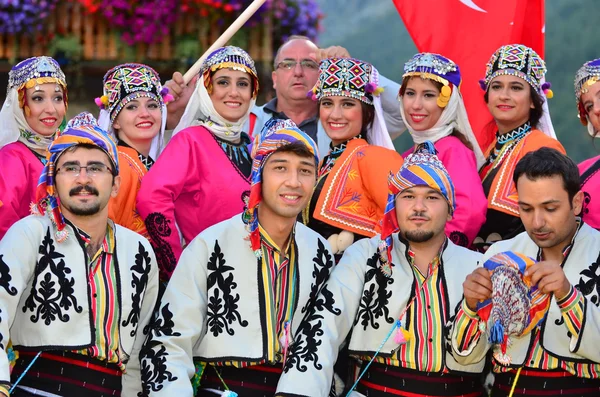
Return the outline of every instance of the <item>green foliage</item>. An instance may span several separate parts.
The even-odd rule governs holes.
[[[596,145],[578,119],[573,88],[574,76],[577,70],[585,61],[600,57],[596,39],[596,24],[600,16],[600,4],[593,0],[546,0],[546,44],[545,57],[549,71],[546,79],[552,83],[554,97],[549,102],[554,127],[561,142],[576,163],[600,153],[600,140]],[[416,52],[416,48],[412,42],[394,5],[391,0],[319,0],[322,11],[325,15],[322,25],[323,31],[320,37],[320,46],[339,45],[346,47],[353,56],[373,63],[383,75],[396,81],[401,79],[403,64]],[[435,29],[435,14],[432,14],[432,29]],[[453,34],[450,26],[445,34]]]
[[[61,35],[57,34],[50,42],[48,46],[48,54],[55,58],[60,57],[68,59],[74,61],[79,61],[83,52],[83,48],[79,38],[71,35]]]

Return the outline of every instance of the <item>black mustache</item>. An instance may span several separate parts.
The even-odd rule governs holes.
[[[91,186],[78,186],[70,190],[69,195],[72,196],[76,195],[84,191],[97,196],[99,195],[99,191],[95,188]]]

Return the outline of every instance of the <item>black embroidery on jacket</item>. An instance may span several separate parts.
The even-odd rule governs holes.
[[[164,345],[155,339],[159,337],[166,337],[181,336],[180,332],[174,332],[173,314],[169,309],[169,302],[163,306],[161,310],[155,314],[150,326],[150,336],[146,341],[140,352],[142,391],[138,393],[138,397],[142,397],[149,396],[150,392],[157,392],[163,389],[163,383],[166,381],[171,382],[179,379],[169,371],[166,363],[168,354]],[[160,347],[156,350],[159,345]]]
[[[12,276],[10,275],[10,271],[9,267],[3,260],[3,255],[0,255],[0,287],[4,288],[9,295],[14,296],[18,293],[16,288],[10,285],[10,281],[12,280]]]
[[[225,331],[232,336],[236,333],[230,326],[236,321],[243,327],[247,326],[248,322],[242,319],[238,310],[239,294],[232,292],[237,288],[237,284],[233,279],[233,273],[225,274],[232,271],[233,267],[227,265],[220,247],[217,240],[215,243],[214,250],[209,259],[207,266],[209,273],[207,279],[208,302],[207,309],[207,325],[210,331],[215,337]]]
[[[463,233],[459,231],[454,231],[450,233],[449,237],[452,242],[457,245],[464,247],[468,247],[469,241],[466,235]]]
[[[70,316],[66,313],[72,306],[77,313],[82,313],[83,308],[78,306],[73,287],[75,282],[73,277],[69,278],[66,276],[71,273],[71,269],[66,266],[64,259],[64,255],[55,250],[54,242],[51,237],[50,227],[48,229],[46,235],[39,248],[38,253],[42,255],[36,264],[34,278],[32,285],[31,292],[24,305],[23,312],[25,313],[29,310],[35,313],[30,317],[31,321],[35,323],[39,321],[40,317],[44,320],[45,324],[49,325],[58,318],[61,322],[69,322]],[[43,274],[43,278],[40,282],[39,279]]]
[[[592,295],[589,299],[592,303],[599,307],[600,303],[600,271],[599,273],[600,254],[595,262],[590,265],[588,269],[585,269],[580,273],[581,277],[578,283],[575,287],[585,296]]]
[[[0,332],[0,349],[3,349],[4,351],[5,348],[2,342],[3,340],[4,339],[2,334]],[[1,322],[1,316],[2,310],[0,310],[0,324]]]
[[[319,362],[319,358],[317,354],[317,349],[323,342],[320,338],[325,333],[322,329],[324,316],[322,314],[325,310],[336,316],[341,315],[341,310],[334,307],[335,301],[333,294],[328,288],[326,284],[321,288],[318,287],[328,280],[329,271],[333,266],[333,258],[319,238],[317,254],[313,259],[314,265],[314,269],[312,274],[315,281],[311,287],[311,292],[308,305],[307,313],[300,324],[297,331],[295,340],[290,346],[287,359],[285,363],[284,370],[286,373],[295,366],[298,371],[305,372],[308,368],[306,364],[312,362],[316,370],[321,370],[322,366]],[[313,298],[313,293],[318,295]]]
[[[171,246],[164,238],[171,236],[172,232],[171,226],[169,225],[170,221],[163,214],[156,212],[149,214],[145,221],[146,228],[154,250],[159,268],[159,276],[161,280],[169,280],[171,275],[175,268],[177,260],[176,259]]]
[[[141,242],[139,242],[138,252],[135,257],[134,265],[130,268],[132,275],[132,280],[131,284],[134,290],[132,294],[132,309],[127,318],[122,324],[123,328],[130,324],[133,328],[130,333],[130,337],[134,337],[136,332],[136,328],[139,321],[141,310],[141,305],[142,295],[147,285],[151,268],[151,259],[149,254]]]
[[[365,275],[365,287],[367,286],[369,282],[375,278],[375,283],[371,283],[365,290],[361,299],[354,324],[356,326],[359,322],[365,331],[369,325],[374,329],[379,329],[379,322],[375,321],[381,317],[387,322],[391,324],[395,321],[389,314],[388,302],[393,292],[387,290],[387,286],[395,281],[391,278],[386,277],[378,270],[379,252],[376,252],[371,258],[367,260],[367,271]]]

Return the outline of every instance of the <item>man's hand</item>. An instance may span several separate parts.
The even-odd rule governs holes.
[[[349,58],[350,54],[346,48],[339,46],[332,46],[322,49],[318,49],[315,53],[311,53],[310,55],[318,64],[322,59],[331,58]]]
[[[532,285],[536,285],[541,292],[547,294],[553,293],[556,299],[559,300],[565,297],[570,291],[571,285],[565,275],[560,263],[557,261],[540,261],[526,270],[525,277],[530,277]]]
[[[466,304],[472,311],[476,311],[478,301],[479,302],[491,298],[492,294],[492,283],[490,273],[487,269],[480,267],[475,270],[474,272],[467,276],[463,284],[463,292]]]
[[[196,81],[199,79],[197,74],[188,84],[184,84],[183,75],[179,72],[174,72],[172,79],[168,81],[163,85],[169,89],[169,93],[173,96],[174,100],[167,105],[167,122],[166,129],[174,129],[177,125],[182,117],[188,102],[195,88]]]

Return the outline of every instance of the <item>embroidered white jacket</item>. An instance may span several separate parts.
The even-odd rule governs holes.
[[[31,215],[15,223],[0,242],[0,383],[10,383],[9,364],[6,352],[6,345],[10,339],[16,351],[22,348],[41,350],[79,350],[93,345],[96,341],[88,280],[88,257],[71,224],[66,225],[69,235],[66,241],[59,243],[54,238],[55,229],[48,217]],[[120,311],[119,326],[120,352],[126,368],[122,380],[122,397],[135,397],[141,388],[139,355],[157,298],[158,288],[158,271],[155,256],[149,242],[140,235],[118,225],[114,225],[115,237],[115,261],[118,277],[116,281]]]
[[[191,379],[195,371],[193,358],[204,362],[219,362],[226,361],[257,362],[267,357],[266,332],[273,332],[266,327],[266,304],[260,275],[261,264],[250,247],[247,231],[240,214],[207,229],[198,235],[184,250],[161,301],[159,310],[141,355],[143,395],[188,397],[193,395]],[[298,265],[297,296],[291,326],[292,337],[297,331],[302,315],[306,310],[306,306],[316,299],[320,289],[327,279],[335,262],[327,241],[315,232],[298,222],[295,227],[295,240]]]
[[[378,250],[380,236],[358,241],[348,248],[321,292],[317,301],[299,327],[303,332],[291,348],[277,391],[277,396],[328,396],[333,378],[333,368],[341,345],[350,331],[349,354],[355,356],[373,356],[380,346],[413,296],[414,274],[407,257],[407,246],[394,234],[393,239],[392,261],[394,265],[391,277],[387,278],[381,274]],[[442,253],[439,271],[447,292],[447,302],[452,314],[462,300],[462,282],[476,267],[482,255],[453,244],[449,239]],[[472,373],[481,372],[484,363],[466,366],[459,365],[447,351],[444,362],[448,368],[457,372]],[[382,347],[379,356],[388,358],[398,347],[392,335]],[[451,324],[451,317],[448,324],[444,324],[444,342],[449,338],[446,325]],[[404,324],[405,316],[401,319]]]
[[[570,336],[562,318],[562,313],[556,302],[556,298],[552,296],[548,314],[541,326],[540,342],[543,349],[551,355],[566,361],[585,363],[600,363],[600,310],[599,306],[600,302],[600,232],[583,223],[575,237],[573,245],[563,264],[563,270],[570,283],[581,292],[585,300],[585,315],[579,334]],[[492,245],[485,254],[481,264],[498,252],[512,251],[524,254],[532,258],[537,258],[540,249],[527,234],[524,232],[509,240],[500,241]],[[461,351],[457,337],[457,329],[453,326],[452,337],[452,351],[457,361],[465,365],[482,360],[491,347],[486,334],[476,338],[466,350]],[[533,332],[519,338],[513,337],[506,353],[511,357],[511,366],[516,367],[522,366],[528,354]],[[587,294],[582,289],[587,289],[586,285],[591,285]]]

